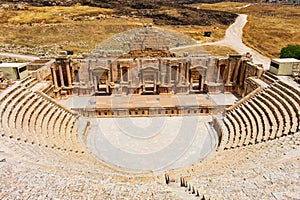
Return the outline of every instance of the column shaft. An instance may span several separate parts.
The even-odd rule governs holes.
[[[71,74],[70,69],[70,65],[67,65],[66,72],[67,70],[68,87],[71,87],[72,85]]]
[[[226,85],[229,85],[231,77],[231,72],[232,64],[230,59],[229,61],[228,70],[226,71],[228,71],[226,79]]]
[[[53,82],[56,90],[57,88],[58,90],[58,85],[56,72],[54,68],[52,66],[51,69],[53,78],[52,76],[53,80]]]
[[[59,70],[61,82],[61,86],[64,87],[65,86],[64,81],[63,73],[62,68],[61,64],[60,66],[59,64]]]

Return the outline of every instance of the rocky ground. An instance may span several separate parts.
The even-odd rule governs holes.
[[[207,26],[215,24],[219,24],[228,25],[234,22],[237,15],[229,12],[198,9],[190,7],[189,4],[203,2],[201,1],[197,1],[183,0],[179,1],[161,0],[163,1],[155,0],[139,1],[117,0],[112,1],[106,0],[98,1],[100,0],[69,0],[65,1],[57,0],[27,0],[23,1],[13,0],[9,0],[5,2],[23,3],[27,3],[28,5],[39,6],[54,6],[58,5],[63,6],[68,6],[78,4],[86,5],[104,8],[110,8],[114,9],[116,15],[121,16],[137,17],[148,18],[152,18],[155,24],[160,25],[196,25]],[[22,6],[14,6],[14,8],[18,9],[22,8]]]

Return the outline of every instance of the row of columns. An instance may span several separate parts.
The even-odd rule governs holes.
[[[175,74],[176,79],[174,80],[176,84],[181,85],[182,85],[184,81],[185,85],[188,85],[189,81],[189,73],[190,63],[188,62],[187,61],[184,73],[184,78],[182,77],[183,63],[179,62],[177,66],[176,67],[176,76]],[[167,67],[168,79],[166,84],[169,85],[171,85],[172,79],[172,67],[170,62],[167,62],[166,67]],[[167,74],[162,74],[162,83],[165,84],[165,75]]]
[[[72,80],[71,73],[70,64],[66,64],[65,66],[66,66],[67,79],[67,83],[68,83],[67,87],[71,87],[72,85]],[[56,71],[56,67],[54,66],[52,66],[51,69],[53,77],[53,82],[56,90],[57,89],[59,88],[58,83],[58,81]],[[66,87],[65,84],[64,80],[64,76],[62,67],[61,62],[58,66],[58,68],[60,80],[61,87]]]
[[[176,74],[173,74],[175,78],[175,85],[180,86],[187,86],[193,83],[193,79],[190,80],[190,71],[191,61],[185,62],[178,62],[178,65],[176,67]],[[160,73],[153,71],[154,75],[154,79],[153,81],[155,86],[159,81],[162,85],[171,86],[172,84],[172,69],[171,61],[165,62],[166,69],[162,67],[162,61],[160,61],[159,64]],[[138,64],[139,70],[137,80],[130,80],[130,68],[124,65],[122,66],[119,62],[117,63],[118,73],[118,77],[120,78],[120,82],[124,82],[124,76],[127,76],[127,82],[132,83],[130,82],[135,82],[135,85],[141,83],[145,85],[143,78],[143,64],[139,59]],[[93,69],[91,69],[91,61],[89,61],[89,67],[90,73],[89,71],[90,81],[95,85],[95,91],[99,90],[98,86],[99,84],[99,78],[101,78],[98,74],[98,76],[93,73]],[[108,81],[114,82],[113,65],[111,61],[108,62],[110,69],[106,69],[108,74]],[[199,83],[199,87],[203,90],[205,81],[205,75],[201,72],[200,72],[202,76],[201,83]],[[125,67],[128,73],[124,74],[124,71]],[[218,78],[220,75],[220,68],[218,72]]]

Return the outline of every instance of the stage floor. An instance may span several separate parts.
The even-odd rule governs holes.
[[[211,153],[217,146],[217,135],[209,125],[212,120],[210,116],[197,116],[189,117],[185,116],[183,117],[168,117],[114,118],[105,119],[96,118],[90,119],[91,123],[91,129],[87,137],[86,144],[88,149],[97,157],[101,160],[107,163],[120,168],[128,170],[141,171],[161,171],[191,166],[193,164],[203,159]]]
[[[161,95],[131,95],[109,96],[90,96],[86,97],[76,96],[70,98],[66,100],[59,101],[64,105],[70,108],[122,108],[155,107],[164,107],[189,106],[193,107],[194,106],[229,106],[233,104],[239,99],[232,94],[184,94],[180,95],[165,94]]]

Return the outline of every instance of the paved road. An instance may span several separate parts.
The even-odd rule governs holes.
[[[20,59],[32,61],[34,60],[38,60],[39,58],[40,57],[25,55],[20,54],[8,53],[0,52],[0,56],[9,57],[17,58]]]
[[[271,59],[267,57],[262,55],[258,52],[246,46],[242,41],[243,29],[247,22],[247,15],[243,14],[240,14],[237,18],[235,22],[226,30],[225,38],[219,41],[210,43],[198,44],[193,45],[183,46],[177,48],[173,48],[170,50],[182,49],[200,46],[209,45],[213,45],[226,46],[230,47],[236,51],[240,54],[244,54],[248,52],[252,53],[254,63],[257,64],[263,64],[264,68],[265,69],[269,69]]]

